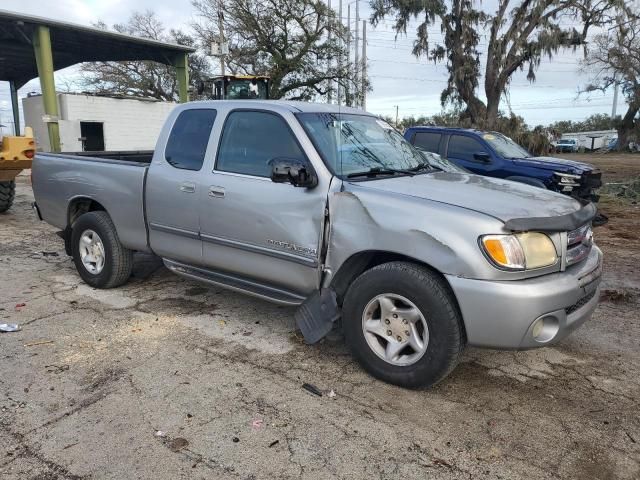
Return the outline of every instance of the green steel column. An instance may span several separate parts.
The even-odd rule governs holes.
[[[10,94],[13,113],[14,129],[14,135],[19,136],[20,134],[20,118],[19,111],[18,96],[16,86],[14,81],[9,81],[10,90]]]
[[[33,43],[43,98],[45,114],[51,117],[47,123],[50,145],[52,152],[60,152],[60,140],[58,120],[58,107],[55,86],[53,61],[51,45],[50,32],[48,27],[39,25],[34,32]]]
[[[189,83],[188,62],[188,54],[177,54],[174,64],[176,71],[178,88],[179,100],[180,103],[184,103],[188,102],[188,87]]]

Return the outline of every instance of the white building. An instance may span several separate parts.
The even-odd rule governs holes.
[[[165,120],[175,103],[147,99],[99,96],[83,94],[58,93],[59,125],[62,152],[97,151],[122,151],[151,150],[155,148],[155,144]],[[39,151],[51,151],[46,124],[43,118],[44,109],[41,95],[32,95],[23,99],[23,106],[25,125],[33,127],[36,142]]]
[[[576,133],[564,133],[561,138],[566,139],[576,139],[577,141],[578,148],[583,148],[586,150],[597,150],[608,146],[609,142],[613,139],[618,137],[616,130],[603,130],[601,131],[575,132]]]

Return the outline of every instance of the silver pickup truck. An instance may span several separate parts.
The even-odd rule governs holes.
[[[37,154],[32,173],[35,207],[40,218],[59,228],[82,279],[96,289],[122,286],[131,275],[133,251],[150,252],[162,258],[167,268],[181,276],[253,295],[280,304],[297,305],[296,320],[308,343],[314,343],[339,325],[354,356],[373,376],[403,386],[433,385],[453,370],[465,345],[506,349],[525,349],[557,343],[590,317],[597,304],[603,254],[593,243],[591,224],[596,208],[563,195],[517,183],[443,169],[383,121],[360,110],[321,104],[243,100],[190,103],[176,107],[167,119],[154,152],[108,152],[92,154]]]

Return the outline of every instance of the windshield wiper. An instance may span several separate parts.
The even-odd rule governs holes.
[[[425,170],[443,170],[427,162],[418,165],[414,167],[408,169],[408,171],[413,172],[417,172]]]
[[[416,173],[410,170],[398,169],[389,168],[373,167],[366,171],[358,172],[354,172],[347,175],[347,178],[364,177],[374,177],[378,175],[399,174],[412,176]]]

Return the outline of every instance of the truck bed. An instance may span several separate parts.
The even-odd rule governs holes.
[[[116,160],[132,162],[146,164],[150,164],[153,156],[153,150],[144,150],[140,151],[98,151],[76,152],[62,152],[60,155],[72,157],[74,156],[84,158],[82,159],[111,160]]]
[[[152,156],[152,152],[84,152],[60,154],[38,153],[35,157],[32,172],[34,194],[41,216],[49,223],[63,230],[68,226],[74,203],[91,201],[95,208],[101,207],[109,212],[116,227],[121,243],[128,248],[143,251],[148,250],[146,225],[144,215],[144,189],[147,170]]]

